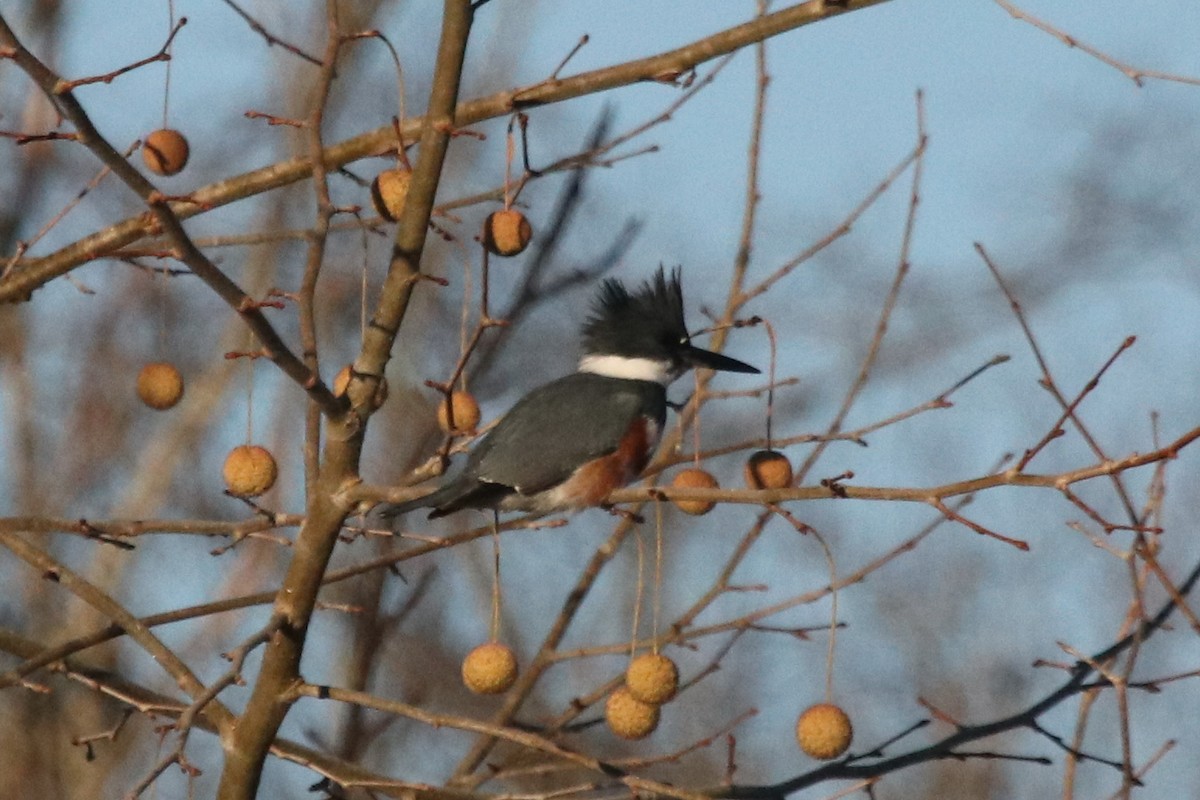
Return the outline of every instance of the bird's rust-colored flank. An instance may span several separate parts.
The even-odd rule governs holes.
[[[630,427],[614,452],[585,464],[575,471],[569,479],[556,490],[555,494],[571,507],[582,508],[600,505],[613,490],[624,486],[637,477],[645,467],[655,443],[651,428],[655,423],[640,416]]]

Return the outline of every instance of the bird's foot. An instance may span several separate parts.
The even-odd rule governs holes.
[[[645,523],[645,518],[640,515],[626,509],[609,504],[602,504],[601,508],[616,517],[622,518],[632,523],[641,525]]]

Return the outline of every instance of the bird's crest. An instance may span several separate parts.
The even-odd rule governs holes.
[[[604,281],[582,330],[584,351],[590,354],[614,354],[653,357],[662,355],[687,338],[679,267],[674,268],[668,276],[661,266],[653,277],[631,292],[621,281],[609,278]]]

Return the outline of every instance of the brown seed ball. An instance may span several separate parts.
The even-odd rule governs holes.
[[[372,203],[377,213],[389,221],[395,222],[402,215],[413,171],[407,168],[399,167],[383,171],[372,181],[371,188]]]
[[[797,723],[796,734],[798,742],[802,750],[811,757],[822,760],[834,759],[846,752],[852,742],[853,730],[849,717],[838,705],[822,703],[811,706],[800,715]]]
[[[482,239],[484,247],[493,254],[506,257],[518,255],[527,247],[532,237],[532,228],[527,218],[517,209],[505,209],[491,213],[485,220]]]
[[[160,410],[168,409],[176,405],[184,394],[184,383],[181,374],[172,364],[164,362],[153,362],[145,365],[138,374],[136,387],[138,396],[144,404],[153,409]]]
[[[674,476],[671,486],[675,488],[704,488],[713,489],[718,488],[719,484],[711,474],[699,468],[690,468],[681,471]],[[715,502],[700,500],[671,500],[680,510],[692,515],[704,515],[713,509]]]
[[[337,373],[333,381],[332,390],[335,397],[340,397],[346,394],[351,377],[352,365],[347,364]],[[383,377],[378,385],[373,400],[373,407],[378,410],[386,401],[389,394],[389,389],[386,377]]]
[[[646,653],[634,659],[626,670],[626,687],[634,698],[645,703],[660,705],[670,701],[675,695],[678,688],[679,674],[677,666],[669,657],[655,653]]]
[[[478,404],[472,395],[465,391],[452,391],[449,411],[444,397],[438,401],[437,418],[440,427],[445,433],[460,435],[472,433],[480,422],[481,414]]]
[[[793,480],[793,471],[789,460],[782,453],[772,450],[761,450],[754,453],[744,466],[744,477],[747,487],[754,490],[767,489],[780,489],[789,487]]]
[[[605,709],[606,723],[612,732],[622,738],[632,740],[644,739],[657,728],[660,716],[659,706],[641,701],[635,698],[625,686],[613,691],[606,702]]]
[[[186,166],[190,153],[189,144],[183,134],[174,129],[165,128],[154,131],[147,135],[143,143],[142,154],[146,166],[153,172],[159,175],[170,176],[177,174]]]
[[[227,487],[231,493],[239,496],[252,497],[261,495],[272,487],[276,480],[278,472],[276,462],[271,454],[266,448],[255,445],[241,445],[230,451],[223,465],[223,476]]]
[[[518,676],[518,667],[516,658],[512,650],[506,645],[494,641],[479,646],[472,650],[463,661],[461,671],[463,683],[471,691],[478,694],[496,694],[504,692],[512,686]]]

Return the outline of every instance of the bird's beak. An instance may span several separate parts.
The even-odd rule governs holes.
[[[684,360],[689,366],[706,368],[711,370],[759,374],[760,370],[743,362],[721,354],[693,346],[689,346],[684,354]]]

